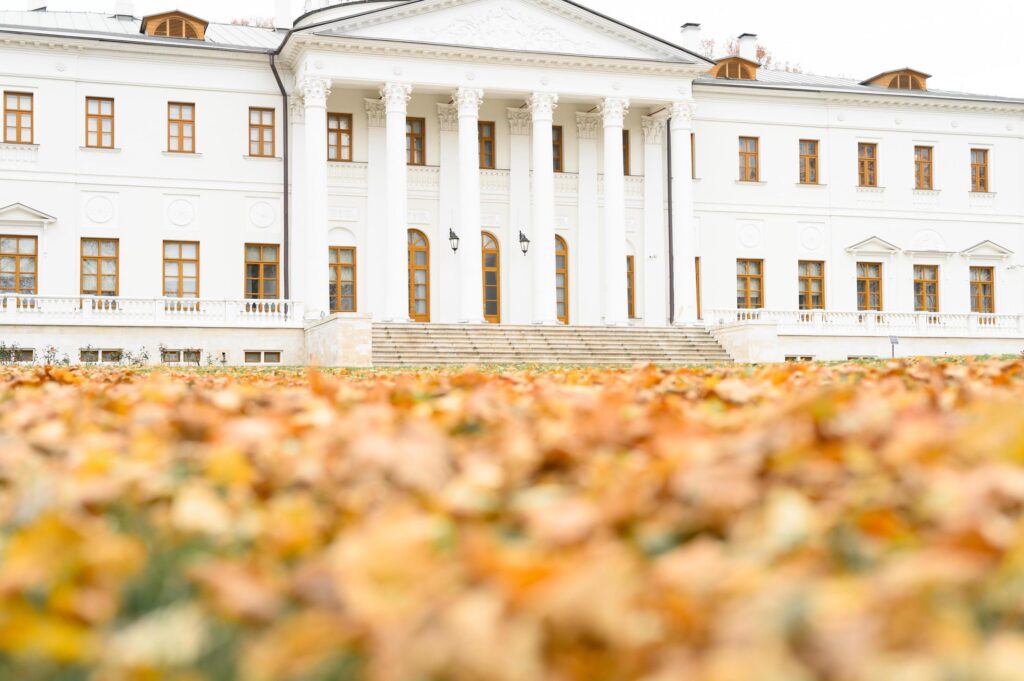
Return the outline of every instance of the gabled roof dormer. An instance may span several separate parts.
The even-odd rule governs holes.
[[[209,24],[200,18],[178,11],[174,11],[143,17],[140,32],[148,36],[177,38],[204,41],[206,30]]]
[[[922,72],[908,68],[904,68],[879,74],[861,83],[861,85],[870,85],[899,90],[912,90],[927,91],[927,81],[931,76]]]
[[[752,81],[757,80],[757,71],[760,67],[759,63],[737,56],[722,58],[716,64],[710,71],[710,75],[716,78],[734,80],[748,80]]]

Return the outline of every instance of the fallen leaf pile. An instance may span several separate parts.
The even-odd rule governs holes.
[[[978,360],[747,368],[331,373],[38,368],[0,368],[0,680],[39,681],[1017,681],[1024,670],[1024,361]]]

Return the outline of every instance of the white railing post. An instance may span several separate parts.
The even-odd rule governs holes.
[[[979,314],[973,313],[968,316],[968,332],[970,336],[975,336],[979,335],[978,331],[980,326],[979,321],[980,323]]]
[[[917,313],[917,327],[919,331],[923,333],[927,331],[927,321],[928,313]]]

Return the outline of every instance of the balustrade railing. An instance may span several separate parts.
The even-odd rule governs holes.
[[[114,297],[72,296],[65,297],[8,295],[0,294],[0,324],[139,326],[276,327],[302,327],[304,308],[301,302],[287,300],[206,300],[167,298],[146,299]]]
[[[786,311],[757,309],[725,310],[711,309],[703,312],[705,323],[711,328],[749,324],[769,324],[777,326],[779,334],[816,335],[892,335],[949,337],[954,336],[977,337],[1024,337],[1024,315],[1012,315],[964,313],[900,312],[863,311],[856,312],[815,310]]]

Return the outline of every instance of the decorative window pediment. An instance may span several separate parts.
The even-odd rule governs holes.
[[[736,56],[720,59],[709,73],[714,77],[719,79],[740,80],[756,80],[757,69],[761,66],[756,62],[752,61]]]
[[[168,12],[143,18],[140,31],[148,36],[161,37],[167,37],[197,40],[201,41],[205,40],[205,32],[208,26],[208,22],[191,15],[181,12]]]
[[[900,248],[878,237],[872,237],[853,245],[847,247],[846,251],[853,254],[868,255],[892,255],[901,251]]]
[[[927,90],[927,81],[931,76],[922,72],[907,68],[880,73],[860,84],[900,90],[916,90],[923,91]]]
[[[1009,258],[1014,252],[990,240],[986,240],[975,245],[961,252],[961,255],[968,258],[980,259],[1003,260]]]
[[[47,214],[20,203],[16,203],[0,208],[0,225],[11,226],[33,226],[44,227],[56,222],[56,218]]]

